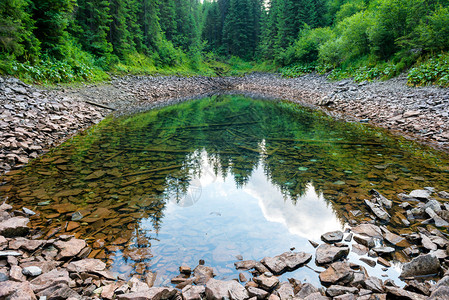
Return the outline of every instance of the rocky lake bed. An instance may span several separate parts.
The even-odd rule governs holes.
[[[352,210],[346,213],[352,218],[345,231],[324,232],[319,241],[310,241],[316,252],[309,253],[286,249],[284,253],[271,257],[261,257],[257,260],[243,260],[244,252],[235,257],[235,268],[242,273],[234,280],[214,280],[214,269],[201,260],[197,266],[179,266],[179,276],[172,278],[170,287],[154,287],[156,273],[149,272],[129,279],[113,273],[102,260],[91,256],[101,245],[93,245],[72,235],[55,232],[42,236],[28,226],[36,215],[26,204],[10,206],[7,199],[1,198],[0,215],[0,299],[181,299],[370,299],[449,299],[449,191],[423,186],[419,189],[386,197],[374,189],[369,199],[364,199],[366,212]],[[30,86],[12,78],[0,78],[0,172],[12,174],[29,161],[40,156],[73,135],[112,114],[127,114],[165,104],[173,99],[180,100],[218,93],[239,93],[284,99],[319,108],[334,116],[385,127],[447,151],[449,144],[449,90],[432,87],[416,88],[406,87],[404,79],[361,84],[350,81],[330,82],[321,76],[312,75],[286,80],[275,75],[253,74],[238,78],[225,78],[129,77],[112,79],[112,83],[75,88],[68,87],[46,90]],[[309,268],[311,260],[324,271],[318,270],[321,287],[292,278],[287,281],[280,280],[278,276],[300,268]],[[367,268],[378,265],[385,271],[392,267],[392,259],[403,262],[401,269],[402,285],[386,277],[379,278],[368,275]],[[389,226],[393,220],[410,230],[395,234]],[[350,253],[360,256],[360,264],[347,260]],[[116,242],[116,247],[120,247],[128,241]],[[0,194],[4,191],[0,182]]]

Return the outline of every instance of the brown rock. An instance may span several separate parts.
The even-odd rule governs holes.
[[[400,277],[402,278],[427,275],[435,274],[439,272],[441,267],[438,258],[430,254],[425,255],[421,255],[413,259],[408,263],[404,264]]]
[[[104,271],[106,267],[105,263],[98,259],[87,258],[82,260],[71,262],[67,265],[67,269],[69,272],[73,272],[80,273],[87,272],[94,273],[100,271]]]
[[[281,300],[283,300],[292,299],[294,296],[294,289],[292,284],[288,282],[282,282],[279,286],[279,287],[276,291]]]
[[[84,240],[80,239],[73,238],[67,241],[58,241],[53,244],[60,250],[60,251],[56,258],[58,260],[68,258],[70,258],[77,255],[85,246],[86,248],[86,243]]]
[[[349,294],[354,294],[358,293],[358,289],[354,287],[349,287],[337,285],[330,285],[326,290],[326,294],[331,297],[335,297],[340,295]]]
[[[204,266],[205,265],[198,265],[194,270],[194,280],[195,284],[199,285],[200,284],[204,284],[208,282],[208,280],[214,277],[214,273],[213,268]]]
[[[324,285],[328,285],[342,283],[344,284],[352,281],[354,277],[354,271],[350,267],[349,263],[340,262],[336,262],[331,264],[329,268],[322,272],[319,276],[320,280]]]
[[[71,281],[69,277],[69,275],[68,271],[63,269],[59,270],[58,269],[54,269],[49,272],[45,273],[42,274],[30,281],[31,285],[32,288],[35,293],[37,293],[48,288],[49,287],[62,283],[69,285]]]
[[[19,237],[10,241],[9,246],[10,249],[14,249],[15,250],[20,249],[20,248],[31,252],[34,251],[44,243],[45,243],[45,241],[39,240],[30,240],[25,238]]]
[[[12,265],[10,268],[10,273],[9,275],[12,280],[21,282],[26,281],[26,278],[24,274],[23,276],[22,269],[22,268],[16,265]]]
[[[0,282],[0,299],[23,300],[36,300],[36,297],[31,287],[29,282],[20,282],[8,281]]]
[[[356,226],[351,229],[354,233],[363,235],[371,237],[376,238],[382,239],[382,233],[379,227],[371,224],[359,224],[361,225]]]

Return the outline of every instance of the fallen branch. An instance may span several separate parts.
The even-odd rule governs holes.
[[[97,103],[90,101],[86,100],[84,101],[88,104],[102,108],[108,109],[111,110],[117,110],[114,108],[112,108],[108,106]]]

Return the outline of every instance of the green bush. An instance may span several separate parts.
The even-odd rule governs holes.
[[[439,55],[437,58],[431,58],[419,64],[415,67],[410,70],[407,77],[408,79],[408,84],[415,86],[432,85],[430,84],[438,85],[444,87],[449,87],[449,53]]]

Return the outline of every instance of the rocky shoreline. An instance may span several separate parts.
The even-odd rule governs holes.
[[[81,299],[237,299],[361,299],[449,299],[449,236],[435,227],[449,228],[449,193],[427,188],[397,195],[403,202],[399,205],[405,212],[403,221],[417,228],[416,232],[399,235],[390,232],[385,225],[375,225],[381,223],[388,224],[392,202],[376,191],[372,191],[373,198],[365,202],[372,212],[371,222],[359,224],[344,231],[325,232],[321,237],[321,243],[309,241],[316,249],[315,253],[296,252],[292,249],[275,257],[265,257],[260,260],[244,260],[240,255],[236,257],[235,268],[241,272],[236,280],[218,280],[214,278],[214,269],[201,260],[193,270],[188,266],[179,266],[180,274],[171,280],[174,287],[153,287],[157,274],[149,272],[145,275],[135,275],[129,280],[111,272],[101,260],[88,257],[92,250],[85,241],[70,235],[48,236],[43,239],[35,239],[28,225],[34,212],[24,207],[19,211],[4,202],[0,207],[0,299]],[[383,280],[368,274],[366,266],[382,265],[384,271],[391,267],[392,253],[399,251],[414,259],[402,266],[401,277],[406,284],[404,288],[397,286],[392,279]],[[292,278],[281,282],[277,276],[306,266],[313,259],[324,271],[316,271],[323,286],[318,288],[311,284]],[[347,260],[350,252],[363,256],[360,260],[364,264],[357,264]],[[252,276],[248,279],[243,271],[248,271]],[[439,277],[437,282],[432,280]]]
[[[399,203],[390,201],[374,190],[372,199],[364,201],[371,213],[369,223],[355,224],[346,232],[332,232],[323,234],[321,244],[311,241],[316,248],[315,254],[292,251],[255,261],[236,260],[235,267],[240,270],[248,270],[253,276],[248,280],[242,272],[238,280],[223,281],[214,279],[213,270],[202,262],[192,270],[189,266],[180,266],[180,275],[172,280],[176,287],[153,287],[155,275],[137,276],[127,280],[110,273],[101,260],[90,258],[91,249],[85,241],[68,235],[46,236],[45,240],[33,238],[32,230],[28,226],[29,218],[35,213],[24,207],[17,211],[4,202],[0,207],[0,299],[176,299],[314,299],[449,299],[449,240],[446,233],[436,228],[449,228],[449,196],[447,192],[426,188],[398,195]],[[130,113],[158,105],[165,105],[169,99],[185,99],[222,92],[255,94],[264,97],[281,98],[323,109],[333,115],[369,123],[394,130],[447,150],[449,145],[449,89],[406,87],[402,78],[384,82],[358,84],[350,81],[328,82],[321,76],[310,75],[294,79],[283,79],[275,75],[254,74],[239,78],[224,78],[130,77],[113,79],[111,83],[77,88],[66,87],[50,90],[41,90],[11,78],[0,78],[0,172],[4,173],[25,164],[80,131],[98,122],[112,113]],[[414,259],[403,267],[402,276],[407,284],[401,289],[392,281],[369,276],[363,266],[349,262],[346,257],[351,252],[364,256],[362,261],[369,266],[379,264],[388,269],[392,253],[399,251]],[[292,278],[287,282],[280,282],[277,275],[305,266],[314,257],[316,264],[327,269],[319,274],[322,289]],[[414,230],[414,233],[397,235],[389,231],[386,225],[394,217]],[[401,209],[393,215],[389,212],[393,204]],[[436,275],[439,281],[433,282],[427,277]]]
[[[285,79],[273,74],[254,74],[243,77],[213,78],[205,77],[145,77],[134,76],[113,79],[110,83],[80,87],[67,87],[47,90],[29,86],[14,78],[0,78],[0,173],[4,173],[33,159],[80,131],[100,121],[106,116],[114,112],[118,114],[130,113],[166,104],[168,100],[181,100],[218,93],[240,93],[272,98],[285,99],[324,110],[333,116],[368,123],[394,131],[447,151],[449,146],[449,90],[433,87],[414,88],[406,86],[404,78],[398,78],[384,82],[364,83],[358,84],[348,80],[333,82],[327,81],[324,76],[308,75],[299,78]]]

